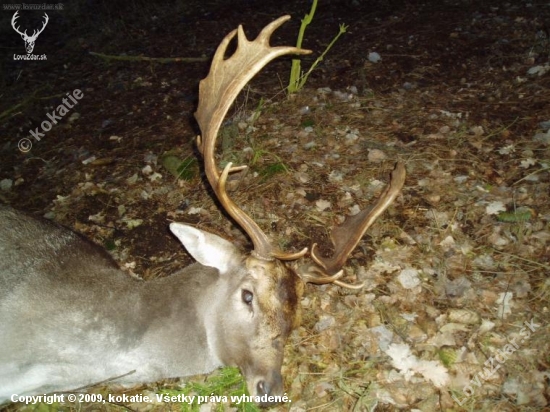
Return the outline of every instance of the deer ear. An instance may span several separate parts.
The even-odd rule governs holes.
[[[228,241],[218,236],[184,224],[178,223],[170,223],[170,229],[196,261],[205,266],[209,266],[218,269],[221,274],[226,273],[242,260],[240,251],[232,244]]]

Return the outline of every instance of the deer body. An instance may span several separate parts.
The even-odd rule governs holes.
[[[0,349],[0,404],[14,394],[23,395],[68,390],[129,374],[113,382],[124,384],[155,381],[165,378],[207,373],[222,365],[235,365],[246,371],[250,394],[279,393],[282,389],[280,370],[282,359],[281,349],[294,319],[276,319],[279,325],[265,318],[271,311],[260,311],[259,302],[243,302],[243,290],[256,294],[275,285],[264,276],[258,276],[243,264],[243,257],[230,243],[216,236],[185,225],[172,224],[173,231],[200,263],[196,263],[170,276],[147,281],[138,280],[121,271],[106,252],[74,232],[49,222],[36,219],[0,205]],[[290,293],[285,301],[275,303],[273,309],[283,313],[281,305],[290,304],[288,310],[295,313],[299,297]]]

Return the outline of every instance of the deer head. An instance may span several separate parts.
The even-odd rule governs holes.
[[[41,30],[35,30],[31,36],[26,35],[26,29],[25,32],[21,32],[17,26],[16,28],[16,21],[18,17],[18,11],[16,11],[12,18],[11,23],[12,26],[15,31],[20,34],[25,43],[25,47],[28,54],[32,53],[34,48],[35,42],[39,35],[45,28],[49,20],[47,13],[44,13],[44,17],[45,19],[42,26]]]
[[[309,252],[307,248],[295,253],[286,253],[278,250],[251,217],[235,204],[226,192],[226,181],[230,173],[243,170],[247,166],[234,166],[229,162],[222,171],[218,169],[215,158],[216,139],[223,120],[233,102],[246,83],[268,63],[277,57],[289,54],[309,54],[309,50],[285,46],[273,47],[269,45],[270,38],[274,31],[291,17],[283,16],[266,26],[253,42],[247,39],[241,26],[227,35],[222,41],[215,53],[208,76],[199,83],[199,104],[195,116],[201,131],[197,139],[198,148],[204,158],[206,176],[218,199],[229,215],[239,224],[252,240],[253,250],[244,263],[254,278],[261,279],[268,285],[263,289],[271,291],[271,295],[258,294],[259,303],[267,312],[270,319],[294,319],[286,328],[297,324],[297,317],[289,305],[279,307],[273,304],[272,295],[282,295],[301,296],[301,282],[319,284],[332,283],[344,287],[357,288],[363,285],[350,285],[340,280],[344,273],[342,269],[349,255],[357,245],[366,231],[394,200],[402,188],[405,178],[405,167],[399,162],[392,174],[390,183],[377,202],[369,209],[349,218],[340,226],[333,229],[331,235],[335,250],[334,257],[326,258],[319,255],[314,244],[311,251],[313,263],[309,265],[302,265],[302,269],[298,270],[288,263],[304,257]],[[236,50],[230,57],[225,58],[228,45],[237,36]],[[268,346],[278,346],[280,351],[284,342],[279,341],[275,344],[268,337],[262,344]],[[266,393],[265,388],[256,388],[250,380],[248,388],[257,393]],[[289,331],[285,330],[277,335],[286,339]],[[279,288],[288,288],[286,291]]]

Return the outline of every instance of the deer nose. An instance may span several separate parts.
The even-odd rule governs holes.
[[[270,389],[270,385],[264,381],[262,380],[257,383],[257,392],[259,396],[269,394]]]
[[[256,385],[257,392],[257,396],[261,397],[265,395],[272,396],[281,396],[282,388],[282,376],[279,374],[274,374],[273,379],[264,380],[260,380]],[[270,401],[260,401],[261,406],[268,406],[278,402]]]

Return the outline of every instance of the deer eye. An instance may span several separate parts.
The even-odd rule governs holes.
[[[246,289],[243,289],[242,292],[241,296],[244,303],[251,306],[253,299],[254,296],[252,292]]]

